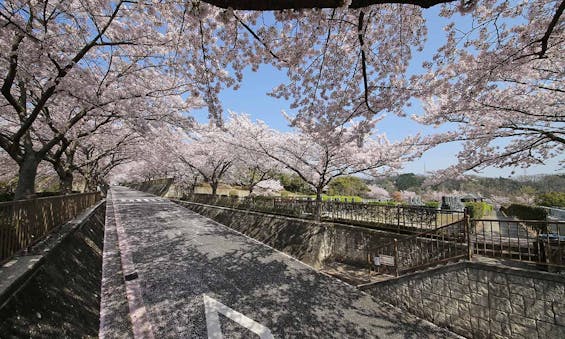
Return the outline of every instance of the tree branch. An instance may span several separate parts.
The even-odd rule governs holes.
[[[296,9],[333,8],[344,6],[344,0],[204,0],[202,1],[214,6],[226,9],[231,8],[235,10],[251,10],[258,11],[275,10]],[[428,8],[440,4],[453,2],[458,0],[352,0],[348,8],[361,8],[379,4],[408,4],[418,6],[424,8]]]

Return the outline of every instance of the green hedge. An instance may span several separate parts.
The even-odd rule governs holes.
[[[539,207],[535,207],[526,205],[517,204],[513,204],[505,208],[504,206],[502,209],[503,212],[510,216],[514,216],[520,219],[525,220],[546,220],[548,214],[547,210]]]
[[[469,202],[465,203],[465,205],[469,214],[470,218],[477,219],[483,218],[484,217],[489,214],[493,211],[493,206],[485,202]]]
[[[536,203],[539,205],[551,207],[565,207],[565,192],[546,192],[548,193],[543,193],[539,195],[536,199]]]
[[[322,201],[330,201],[351,202],[362,202],[363,200],[361,197],[357,196],[334,195],[327,195],[323,194],[322,197]],[[317,196],[313,195],[310,195],[306,197],[308,197],[313,200],[315,200]]]
[[[368,204],[380,206],[395,206],[400,205],[399,203],[393,200],[388,200],[390,201],[372,201],[368,202]]]
[[[429,201],[425,203],[426,208],[427,207],[438,208],[440,207],[440,202],[438,201]]]

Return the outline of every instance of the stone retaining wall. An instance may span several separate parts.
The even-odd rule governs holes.
[[[384,300],[409,312],[469,338],[565,338],[565,276],[537,271],[476,262],[460,262],[436,269],[413,274],[379,283],[368,285],[361,288],[380,299]]]
[[[7,288],[1,296],[0,315],[0,338],[97,338],[99,325],[100,289],[104,227],[105,203],[101,202],[90,212],[64,225],[47,239],[36,246],[28,255],[34,257],[33,263],[24,267],[19,278],[13,282],[14,287]],[[24,258],[14,257],[13,269]]]
[[[367,249],[371,251],[380,246],[391,243],[394,238],[401,239],[407,236],[388,232],[341,224],[322,222],[296,218],[292,218],[268,214],[208,205],[183,201],[174,201],[188,208],[268,245],[284,252],[314,267],[319,268],[327,261],[336,261],[362,267],[367,266]]]

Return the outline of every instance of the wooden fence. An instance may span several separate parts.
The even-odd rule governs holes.
[[[17,253],[25,250],[40,240],[48,234],[54,229],[75,217],[83,210],[101,200],[101,196],[99,192],[94,192],[41,198],[0,203],[0,264],[4,263]]]

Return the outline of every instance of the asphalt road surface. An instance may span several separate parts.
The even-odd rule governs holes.
[[[165,199],[121,187],[112,187],[108,197],[103,271],[100,337],[105,338],[123,337],[154,338],[398,338],[457,337],[425,321],[402,312],[332,277],[320,273],[308,266],[282,253]]]

